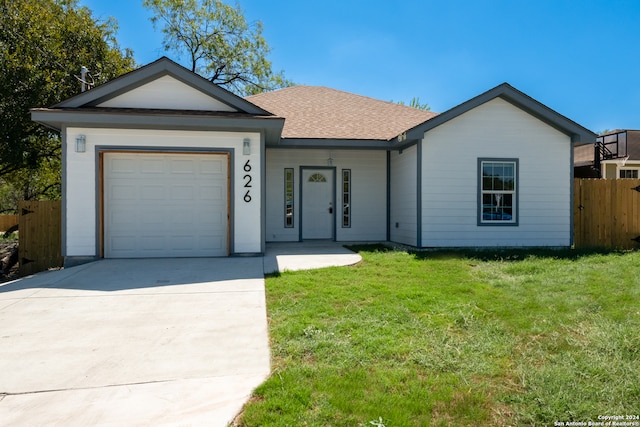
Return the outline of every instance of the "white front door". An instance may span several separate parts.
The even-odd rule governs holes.
[[[329,169],[303,169],[302,174],[302,239],[333,239],[334,210],[333,199],[333,171]]]

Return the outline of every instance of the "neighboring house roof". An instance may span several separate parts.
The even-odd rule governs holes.
[[[248,101],[286,119],[281,138],[292,140],[370,140],[389,141],[405,131],[436,116],[436,113],[341,91],[325,87],[299,85],[247,97]]]
[[[463,103],[407,131],[398,141],[406,140],[406,144],[421,138],[425,132],[449,121],[483,104],[496,98],[501,98],[569,136],[574,144],[589,144],[594,142],[597,135],[591,131],[576,123],[516,89],[507,83],[504,83]]]

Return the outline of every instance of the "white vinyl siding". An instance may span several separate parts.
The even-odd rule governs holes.
[[[99,104],[99,107],[128,108],[178,109],[187,110],[202,110],[232,112],[236,110],[223,103],[214,99],[209,95],[203,93],[196,89],[169,76],[164,76],[118,96]]]
[[[100,195],[96,183],[99,177],[97,146],[109,149],[113,147],[133,147],[141,150],[150,149],[167,152],[198,150],[209,152],[220,150],[230,153],[231,159],[229,185],[230,203],[231,211],[229,240],[231,253],[262,253],[261,199],[262,191],[260,154],[261,136],[257,133],[187,131],[141,130],[90,128],[67,128],[66,133],[66,141],[65,154],[66,170],[64,194],[65,203],[64,256],[98,256],[99,216],[98,208]],[[243,167],[248,159],[252,166],[251,202],[247,203],[243,198],[245,191],[243,177],[245,173]],[[75,138],[79,135],[86,135],[86,153],[78,153],[74,151]],[[252,155],[242,155],[243,138],[250,138],[252,142]]]
[[[390,241],[410,245],[417,246],[417,146],[412,146],[400,152],[394,151],[390,154],[391,171],[390,184]]]
[[[298,241],[300,237],[300,167],[330,167],[336,169],[335,196],[335,229],[337,241],[386,241],[386,152],[382,150],[334,150],[312,149],[274,149],[266,149],[266,162],[267,166],[266,177],[266,242]],[[286,228],[283,207],[285,204],[283,187],[285,168],[294,168],[294,210],[293,227]],[[342,210],[340,209],[342,196],[342,169],[351,169],[351,227],[342,227]]]
[[[570,246],[571,238],[571,143],[569,137],[500,98],[488,102],[426,133],[423,141],[422,200],[422,247]],[[479,158],[500,158],[519,159],[518,210],[518,225],[509,227],[478,225],[478,179],[477,164]]]

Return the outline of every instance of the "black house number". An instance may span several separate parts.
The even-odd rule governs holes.
[[[250,194],[250,193],[252,186],[251,184],[252,180],[252,175],[248,172],[251,172],[252,168],[250,164],[250,160],[247,160],[243,168],[246,173],[243,177],[244,183],[244,188],[247,188],[243,198],[246,203],[247,203],[251,202],[252,198]]]

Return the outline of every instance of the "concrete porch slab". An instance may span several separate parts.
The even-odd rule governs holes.
[[[356,264],[362,260],[360,255],[344,247],[345,244],[331,241],[304,241],[306,242],[267,243],[264,258],[264,273],[269,274],[277,272],[304,270],[338,266],[347,266]]]

